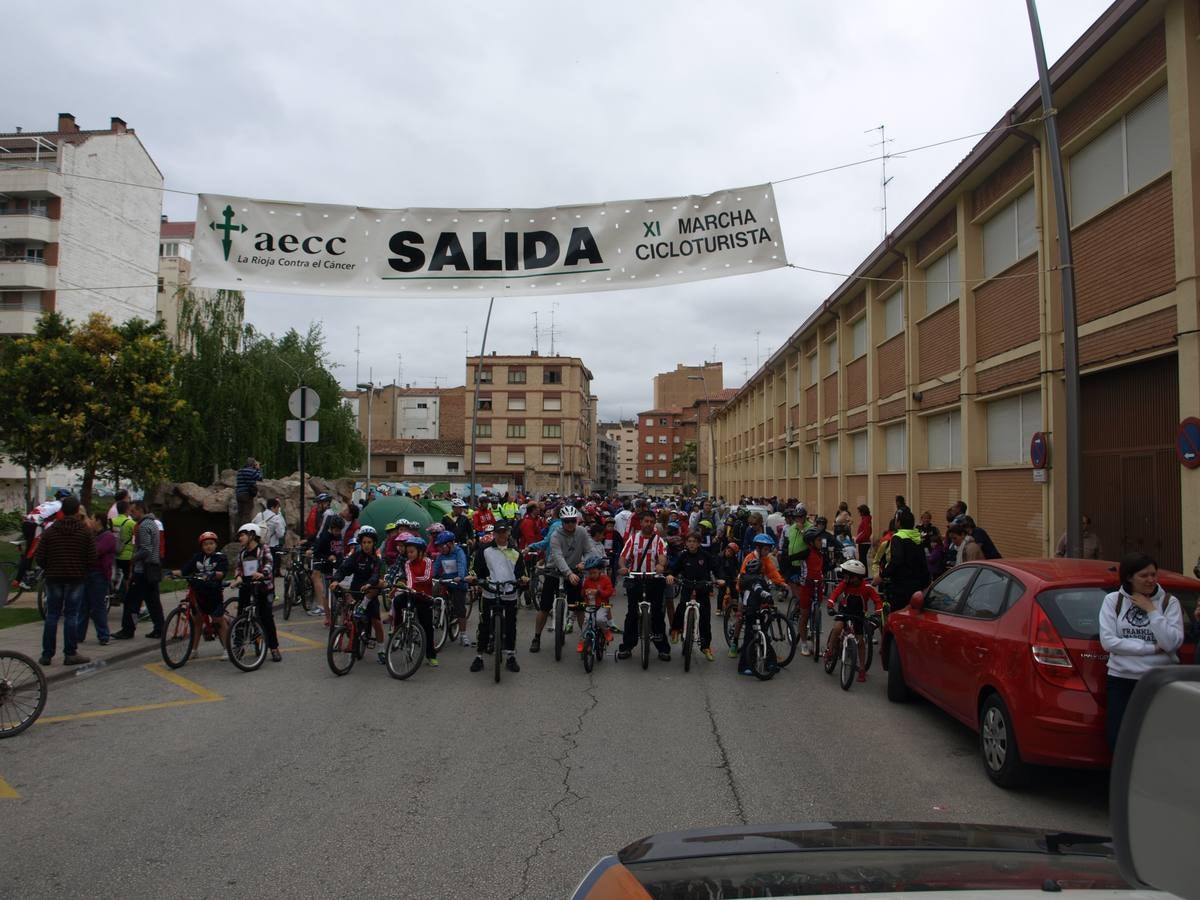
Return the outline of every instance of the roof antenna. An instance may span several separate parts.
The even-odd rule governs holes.
[[[888,231],[887,202],[887,188],[892,178],[887,175],[887,160],[894,155],[888,153],[886,145],[895,141],[886,137],[886,125],[882,125],[868,129],[864,133],[879,131],[880,140],[870,146],[876,146],[880,148],[881,173],[881,186],[882,204],[879,209],[882,214],[883,239],[887,239]],[[896,158],[904,158],[902,155]]]

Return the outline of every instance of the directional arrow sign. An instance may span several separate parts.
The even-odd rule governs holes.
[[[320,405],[320,398],[316,391],[309,387],[299,387],[290,394],[288,404],[290,412],[299,419],[306,419],[316,414]]]
[[[319,422],[300,419],[286,420],[286,442],[293,443],[315,443],[319,441]]]

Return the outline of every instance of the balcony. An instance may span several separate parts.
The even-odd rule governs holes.
[[[59,238],[59,222],[44,215],[22,213],[18,214],[0,214],[0,241],[11,240],[33,240],[45,243],[56,243]]]
[[[40,311],[21,308],[12,309],[0,308],[0,335],[32,334],[36,329],[37,321],[40,315]]]
[[[19,257],[0,257],[0,288],[9,289],[28,289],[45,290],[52,289],[55,280],[53,269],[45,265],[42,261]]]
[[[31,159],[11,162],[0,162],[0,192],[13,195],[30,195],[63,197],[65,192],[63,175],[55,170],[56,163],[35,162]]]

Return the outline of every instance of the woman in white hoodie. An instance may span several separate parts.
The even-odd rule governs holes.
[[[1118,571],[1122,588],[1107,595],[1102,603],[1099,620],[1100,640],[1109,657],[1107,665],[1107,736],[1110,749],[1114,749],[1125,710],[1139,678],[1149,670],[1179,663],[1177,652],[1184,639],[1182,611],[1178,599],[1169,595],[1157,584],[1157,563],[1148,555],[1136,554],[1123,558]]]

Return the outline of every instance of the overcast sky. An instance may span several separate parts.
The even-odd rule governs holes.
[[[73,112],[82,128],[105,128],[113,115],[135,128],[172,189],[365,206],[529,207],[702,193],[779,179],[877,154],[875,125],[886,124],[891,151],[989,129],[1036,79],[1024,0],[788,2],[564,2],[317,3],[293,1],[249,3],[26,3],[5,52],[7,71],[24,75],[7,93],[0,131],[50,129],[58,112]],[[787,270],[654,289],[501,300],[493,317],[488,347],[502,353],[527,353],[534,345],[534,311],[540,315],[542,353],[549,352],[552,307],[558,353],[581,356],[594,373],[602,418],[629,416],[651,405],[651,376],[680,362],[724,361],[726,387],[738,387],[842,279]],[[401,353],[405,383],[462,384],[465,349],[478,353],[487,301],[344,299],[250,292],[246,317],[261,330],[276,332],[321,321],[342,383],[354,383],[356,328],[361,328],[360,378],[395,379]],[[788,257],[792,263],[849,273],[882,238],[880,165],[874,163],[778,185],[776,192]],[[974,140],[889,161],[888,221],[897,224],[969,150]],[[1109,5],[1101,0],[1041,0],[1042,25],[1050,59],[1056,59]],[[165,194],[164,210],[174,221],[195,219],[195,196]]]

